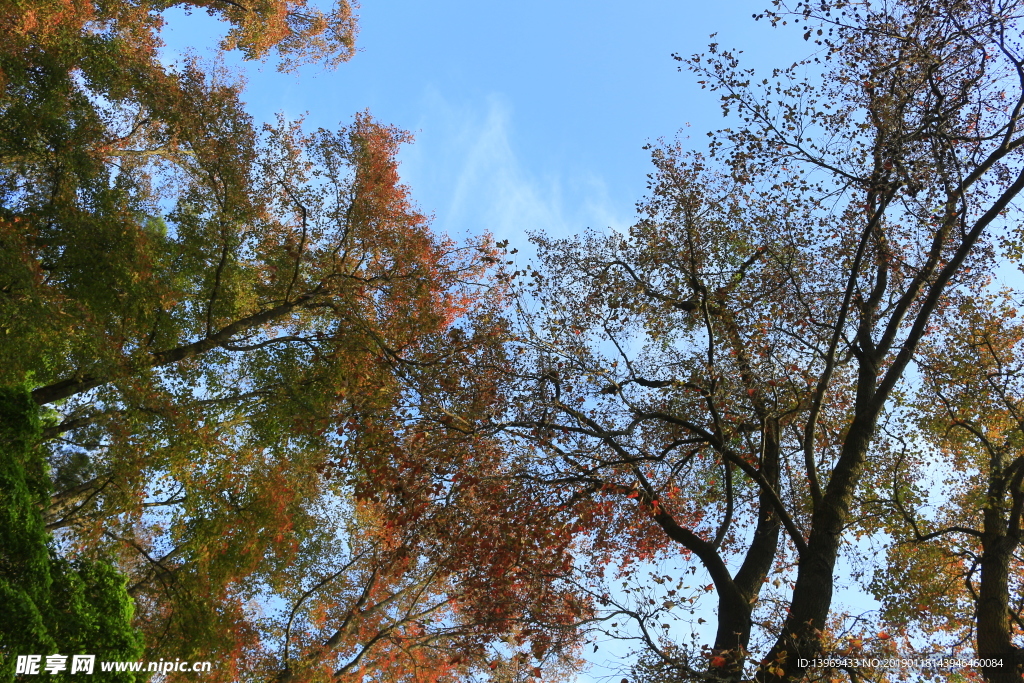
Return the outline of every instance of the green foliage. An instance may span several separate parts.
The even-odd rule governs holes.
[[[505,291],[487,272],[495,257],[487,236],[464,246],[435,235],[399,180],[395,155],[410,136],[360,113],[341,131],[306,131],[293,121],[258,127],[241,105],[240,88],[224,69],[191,61],[167,69],[158,57],[161,12],[174,4],[203,8],[230,24],[224,46],[258,59],[274,48],[282,58],[342,60],[351,55],[354,24],[346,2],[327,15],[294,0],[166,4],[141,0],[0,3],[0,322],[0,385],[30,385],[34,403],[51,407],[55,419],[42,426],[35,497],[16,508],[57,534],[67,562],[46,550],[45,532],[33,541],[38,583],[11,583],[27,594],[19,610],[37,615],[38,632],[57,642],[88,641],[127,613],[107,589],[119,582],[95,563],[111,562],[127,577],[148,659],[217,660],[209,681],[330,680],[339,672],[397,680],[448,679],[490,666],[487,644],[515,629],[518,647],[568,641],[550,623],[582,612],[576,600],[544,610],[541,568],[551,577],[568,561],[566,544],[511,574],[506,564],[531,545],[527,534],[483,545],[517,510],[477,499],[474,485],[453,481],[473,463],[481,481],[501,460],[474,431],[498,397],[495,376],[505,330],[495,311]],[[63,619],[60,633],[50,628],[57,597],[65,612],[93,616]],[[483,512],[460,515],[449,495]],[[521,500],[531,520],[551,517]],[[448,545],[457,529],[465,542]]]
[[[0,624],[0,681],[13,681],[17,655],[92,654],[99,660],[136,660],[143,654],[141,637],[131,624],[134,605],[125,588],[125,577],[107,562],[83,560],[71,561],[58,557],[45,526],[41,510],[49,501],[50,481],[42,450],[37,445],[40,428],[39,409],[25,388],[0,388],[0,598],[6,615]],[[125,672],[108,674],[111,680],[127,683],[144,678]]]

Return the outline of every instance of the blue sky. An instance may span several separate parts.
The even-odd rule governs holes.
[[[685,126],[699,146],[705,132],[722,124],[715,96],[700,90],[693,75],[679,72],[671,54],[703,51],[712,32],[723,46],[742,46],[751,65],[778,66],[806,54],[807,44],[779,41],[783,36],[750,16],[763,9],[766,0],[719,3],[654,0],[626,9],[622,3],[603,0],[521,1],[517,3],[394,0],[366,3],[360,10],[359,54],[332,73],[311,65],[294,74],[278,74],[271,63],[239,65],[248,82],[246,101],[258,120],[272,120],[278,111],[293,119],[308,112],[307,121],[314,126],[335,127],[367,108],[380,120],[414,132],[417,142],[402,152],[402,174],[423,210],[434,215],[436,231],[454,236],[487,231],[520,247],[526,231],[543,231],[568,236],[587,228],[626,227],[632,222],[635,202],[642,197],[650,165],[643,145],[660,137],[672,138]],[[202,55],[221,30],[201,12],[190,15],[171,13],[165,35],[169,56],[191,45]]]

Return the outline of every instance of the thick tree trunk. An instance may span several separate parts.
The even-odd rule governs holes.
[[[774,507],[772,497],[763,489],[759,496],[759,510],[758,521],[750,547],[734,579],[737,588],[749,602],[753,600],[759,593],[775,559],[781,527],[781,521]],[[775,422],[770,422],[765,429],[764,455],[760,469],[767,483],[778,490],[780,471],[780,450],[779,425]]]
[[[1014,543],[1004,536],[997,537],[987,534],[981,562],[981,576],[977,614],[977,654],[979,659],[994,662],[995,666],[982,666],[982,672],[986,680],[992,683],[1020,683],[1022,651],[1013,644],[1009,610],[1008,566]]]
[[[800,679],[808,667],[801,660],[813,658],[821,652],[821,630],[826,623],[833,595],[834,571],[844,528],[848,520],[855,490],[863,472],[867,451],[875,430],[877,412],[858,414],[850,427],[841,455],[820,501],[815,508],[806,550],[800,555],[790,612],[779,637],[758,673],[758,680],[764,683],[781,683]]]
[[[980,565],[980,583],[977,607],[977,657],[983,661],[988,660],[995,665],[982,667],[982,673],[988,683],[1020,683],[1024,652],[1013,643],[1010,615],[1009,566],[1018,541],[1011,536],[1007,522],[1008,512],[1005,508],[1005,487],[1003,483],[1003,473],[1000,469],[991,479],[988,501],[983,518],[982,546],[983,550]]]
[[[726,667],[712,667],[709,673],[725,680],[741,680],[751,633],[752,608],[775,559],[781,527],[781,522],[769,494],[763,489],[759,497],[758,519],[752,540],[744,559],[732,582],[735,595],[731,602],[727,602],[720,593],[717,630],[713,654],[723,656],[726,660]],[[764,454],[760,467],[767,483],[777,490],[780,470],[779,425],[771,420],[764,428]]]

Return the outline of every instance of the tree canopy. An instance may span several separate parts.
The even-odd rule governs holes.
[[[514,677],[541,663],[554,672],[571,653],[566,622],[583,608],[558,581],[568,561],[568,544],[553,548],[526,534],[497,533],[511,518],[539,520],[529,533],[554,526],[559,520],[525,498],[497,505],[479,502],[480,481],[498,452],[466,426],[498,399],[490,368],[501,355],[503,285],[488,274],[496,258],[487,235],[462,244],[434,234],[400,182],[395,154],[411,137],[362,113],[338,131],[306,131],[299,121],[257,125],[241,106],[239,87],[224,70],[192,60],[168,69],[157,56],[163,4],[51,5],[44,2],[5,9],[0,147],[0,386],[30,385],[32,398],[57,416],[42,432],[48,463],[33,476],[52,479],[42,516],[56,555],[70,562],[112,561],[124,575],[148,658],[216,661],[211,680],[449,680],[476,670]],[[323,15],[298,3],[211,3],[206,9],[232,26],[223,46],[257,59],[274,49],[285,59],[345,59],[351,54],[354,26],[347,4]]]
[[[765,78],[719,45],[680,62],[720,97],[733,126],[713,133],[704,151],[687,141],[650,146],[655,169],[633,228],[566,239],[536,236],[537,264],[520,272],[487,234],[462,243],[435,234],[399,179],[396,153],[411,136],[362,112],[337,130],[307,130],[300,121],[253,122],[229,73],[194,59],[167,68],[157,55],[164,4],[40,2],[5,5],[0,58],[0,383],[3,393],[5,556],[0,586],[33,629],[2,633],[6,672],[23,636],[39,647],[90,647],[102,621],[108,649],[133,657],[216,661],[210,681],[537,681],[572,676],[585,637],[631,638],[638,646],[629,677],[642,681],[890,680],[922,674],[911,666],[815,668],[818,657],[967,655],[1003,663],[980,668],[987,681],[1018,681],[1024,670],[1020,543],[1024,499],[1018,309],[1022,290],[999,282],[1024,251],[1018,204],[1024,185],[1024,4],[1011,0],[777,3],[758,18],[807,42],[813,56]],[[230,26],[222,46],[256,59],[276,51],[283,69],[311,59],[337,63],[352,55],[355,24],[348,4],[323,13],[295,2],[222,3],[200,5]],[[881,605],[869,615],[849,613],[835,596],[850,578]]]
[[[1003,662],[980,670],[989,681],[1019,680],[1022,670],[1018,548],[1022,498],[1017,444],[1017,333],[1011,319],[1021,290],[1008,291],[1006,304],[989,306],[1001,266],[1020,257],[1019,195],[1024,186],[1024,57],[1020,42],[1024,6],[1013,2],[780,3],[758,18],[799,31],[815,52],[807,61],[763,75],[743,66],[740,55],[712,43],[708,53],[678,59],[720,98],[735,126],[712,133],[707,151],[686,142],[651,146],[655,170],[638,221],[627,233],[588,234],[571,240],[537,236],[538,265],[527,274],[521,318],[513,400],[500,423],[515,455],[513,477],[544,487],[572,511],[595,568],[587,576],[604,633],[639,641],[642,658],[633,675],[652,680],[799,680],[840,674],[855,680],[921,675],[914,665],[886,670],[850,663],[843,671],[808,668],[816,657],[964,654]],[[834,599],[845,558],[884,607],[879,615],[847,614]],[[710,641],[672,628],[705,591],[715,596],[714,625]],[[945,476],[957,493],[938,505],[926,492]],[[638,582],[629,568],[644,559],[666,569]],[[690,573],[711,577],[706,587],[695,586]]]

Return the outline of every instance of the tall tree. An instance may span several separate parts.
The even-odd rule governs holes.
[[[793,681],[806,676],[808,659],[840,651],[833,599],[841,549],[857,534],[883,534],[891,527],[865,502],[874,480],[865,477],[892,456],[882,427],[906,411],[900,398],[914,380],[923,345],[948,322],[952,302],[983,295],[1001,258],[1019,255],[1020,234],[1013,213],[1024,183],[1024,58],[1019,41],[1024,5],[1016,2],[906,1],[783,4],[761,16],[776,25],[794,24],[817,48],[814,57],[762,79],[717,45],[685,62],[739,122],[712,135],[707,154],[664,144],[653,149],[656,170],[639,221],[627,234],[591,235],[572,240],[537,239],[540,264],[526,289],[540,307],[522,317],[518,398],[496,425],[519,447],[518,477],[544,486],[576,511],[579,533],[590,540],[595,563],[674,557],[679,573],[691,562],[708,573],[717,602],[715,635],[702,651],[671,639],[660,627],[679,606],[683,586],[656,577],[671,592],[630,604],[595,587],[609,621],[631,620],[648,653],[645,670],[670,679]],[[978,654],[995,652],[987,636],[979,639]],[[888,633],[874,639],[880,652],[892,645]]]
[[[1022,511],[1024,507],[1022,437],[1021,343],[1024,338],[1016,309],[1008,293],[959,302],[944,314],[943,333],[928,344],[920,361],[925,381],[914,404],[918,419],[897,442],[891,467],[880,477],[876,498],[881,514],[889,515],[899,541],[889,548],[890,560],[872,584],[877,595],[886,605],[888,618],[898,624],[910,623],[929,632],[976,640],[978,657],[1002,663],[984,669],[988,681],[1017,681],[1024,670],[1020,589],[1024,579],[1020,555]],[[929,490],[941,476],[941,499]],[[909,588],[898,577],[908,575],[918,577]],[[927,611],[907,606],[929,602]],[[942,596],[935,600],[921,600],[926,595]]]
[[[331,579],[314,600],[299,600],[296,591],[309,589],[304,574],[333,575],[348,567],[360,536],[386,533],[375,516],[360,516],[342,539],[335,538],[336,516],[363,497],[392,491],[424,451],[403,445],[424,424],[446,432],[450,421],[471,419],[491,403],[485,361],[501,330],[489,309],[498,290],[479,282],[491,253],[485,245],[460,246],[434,238],[398,183],[394,154],[403,135],[361,115],[346,132],[304,134],[295,126],[268,127],[259,137],[241,116],[235,131],[235,173],[228,175],[220,158],[186,157],[160,189],[178,198],[175,207],[161,216],[141,215],[130,236],[135,251],[108,250],[112,270],[124,267],[123,291],[74,270],[93,267],[94,248],[26,248],[19,264],[28,284],[11,306],[25,326],[6,340],[12,358],[33,330],[39,338],[38,356],[9,367],[33,378],[37,403],[57,403],[62,422],[48,430],[57,439],[51,460],[59,486],[47,511],[48,527],[61,532],[65,545],[118,556],[155,655],[187,659],[221,659],[224,681],[257,675],[279,656],[289,672],[289,652],[266,647],[279,626],[253,612],[253,606],[290,598],[304,612],[330,608],[315,630],[347,633],[346,609],[358,611],[395,582],[411,583],[416,610],[431,596],[437,612],[464,626],[467,620],[450,614],[456,577],[476,568],[445,569],[420,563],[422,541],[386,540],[347,574],[362,577],[355,583]],[[355,644],[328,634],[320,645],[331,657],[315,656],[334,666]],[[474,456],[456,439],[434,454],[435,468]],[[483,645],[496,634],[480,625],[469,630],[477,656],[464,661],[483,667]],[[98,303],[81,318],[63,313],[91,297]],[[364,644],[369,625],[348,635]],[[388,560],[400,547],[413,560]],[[383,659],[366,656],[357,660],[363,665]],[[396,664],[387,673],[402,681]]]
[[[495,314],[504,287],[487,273],[496,259],[487,236],[463,245],[435,236],[399,181],[396,151],[410,136],[361,114],[341,131],[305,132],[299,124],[254,125],[227,73],[190,61],[169,70],[157,58],[163,3],[8,5],[2,14],[0,142],[0,383],[31,385],[34,400],[60,419],[45,429],[53,489],[43,515],[61,556],[110,559],[126,574],[149,658],[217,661],[211,680],[448,680],[476,672],[521,681],[541,664],[549,675],[559,669],[552,657],[571,653],[572,623],[585,609],[557,580],[571,560],[567,543],[539,544],[531,535],[498,533],[514,516],[539,520],[558,538],[557,516],[524,496],[497,506],[479,501],[500,452],[469,428],[498,398],[494,375],[504,328]],[[342,60],[351,54],[354,26],[346,3],[327,16],[291,2],[201,4],[232,26],[223,46],[260,58],[274,47],[285,58]]]

